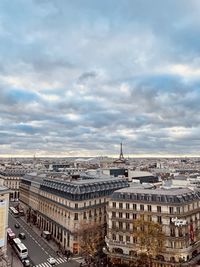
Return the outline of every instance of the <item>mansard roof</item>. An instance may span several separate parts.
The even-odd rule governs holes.
[[[41,191],[45,191],[67,199],[76,200],[82,200],[95,198],[110,195],[116,190],[127,187],[129,186],[127,180],[123,178],[105,177],[92,178],[84,179],[67,181],[59,179],[51,179],[43,177],[39,177],[37,176],[33,177],[29,175],[25,175],[27,176],[23,177],[21,183],[28,184],[29,186],[33,186],[37,183]]]
[[[70,181],[68,182],[60,180],[44,179],[42,183],[42,187],[47,187],[61,191],[69,193],[78,194],[82,194],[94,192],[103,191],[113,189],[111,190],[116,190],[120,188],[123,188],[128,186],[128,182],[124,179],[114,178],[107,179],[103,178],[105,179],[91,179],[74,181]]]
[[[165,204],[169,203],[174,204],[188,203],[196,200],[200,200],[200,190],[193,189],[189,188],[180,188],[160,189],[162,188],[154,189],[137,189],[133,187],[128,187],[130,188],[126,188],[118,190],[113,193],[112,198],[113,200],[124,201],[140,202],[153,203],[161,203]]]

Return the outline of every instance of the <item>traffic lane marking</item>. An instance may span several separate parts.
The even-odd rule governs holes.
[[[12,218],[18,223],[20,224],[20,225],[31,238],[36,244],[36,241],[34,237],[26,230],[28,229],[24,229],[26,228],[21,224],[23,223],[20,223],[14,216],[13,217],[11,213]],[[51,257],[51,253],[50,255],[42,246],[42,250],[50,257]]]

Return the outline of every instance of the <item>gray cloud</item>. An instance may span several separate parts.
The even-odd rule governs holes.
[[[138,155],[143,154],[197,154],[200,148],[199,139],[200,120],[199,113],[200,92],[199,28],[199,16],[200,6],[198,1],[168,1],[164,4],[159,1],[144,1],[138,0],[121,2],[117,1],[56,1],[36,0],[32,2],[13,0],[12,9],[5,3],[1,5],[0,18],[0,145],[2,155],[18,154],[67,155],[91,155],[118,154],[117,143],[124,139],[125,153]]]

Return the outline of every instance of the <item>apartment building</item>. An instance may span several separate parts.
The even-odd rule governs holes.
[[[8,217],[9,199],[9,195],[10,191],[4,185],[3,187],[3,182],[4,181],[0,180],[0,263],[2,267],[6,267],[9,266],[10,263],[6,253],[7,253],[7,231],[6,233],[8,226]]]
[[[160,267],[185,266],[193,266],[200,258],[200,190],[187,188],[177,188],[163,189],[159,188],[155,189],[129,187],[115,191],[109,201],[107,210],[108,214],[107,233],[106,241],[109,256],[117,262],[123,262],[130,264],[131,260],[141,252],[136,237],[135,239],[133,224],[135,219],[143,218],[148,221],[153,221],[162,225],[162,231],[165,235],[164,246],[163,250],[158,253],[152,260],[154,262],[152,266]]]
[[[122,178],[101,178],[95,179],[90,177],[84,176],[84,179],[67,181],[58,179],[50,179],[43,176],[38,176],[26,175],[21,179],[20,190],[20,202],[23,204],[27,211],[31,213],[31,220],[42,230],[48,231],[51,233],[52,237],[63,249],[72,251],[74,253],[79,253],[79,238],[77,233],[82,223],[97,222],[105,226],[106,222],[106,207],[109,197],[114,191],[128,186],[128,182]]]
[[[19,186],[21,178],[22,177],[24,176],[27,171],[26,171],[22,169],[12,169],[12,168],[10,169],[0,170],[0,178],[3,179],[4,183],[4,186],[8,187],[10,190],[10,199],[19,199]]]

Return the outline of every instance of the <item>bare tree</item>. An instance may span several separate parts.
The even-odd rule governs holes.
[[[165,238],[165,234],[162,232],[162,228],[161,224],[151,221],[147,221],[143,219],[145,218],[141,218],[136,220],[133,222],[133,227],[134,231],[133,232],[133,236],[136,240],[138,242],[136,242],[138,246],[141,253],[140,255],[144,255],[141,257],[139,257],[141,261],[141,258],[146,258],[150,267],[151,265],[151,259],[162,252],[164,249]]]
[[[81,223],[80,226],[78,233],[79,245],[80,251],[86,258],[90,258],[95,259],[95,258],[102,250],[104,243],[104,227],[100,224],[93,222],[89,223],[91,224],[85,223]]]

